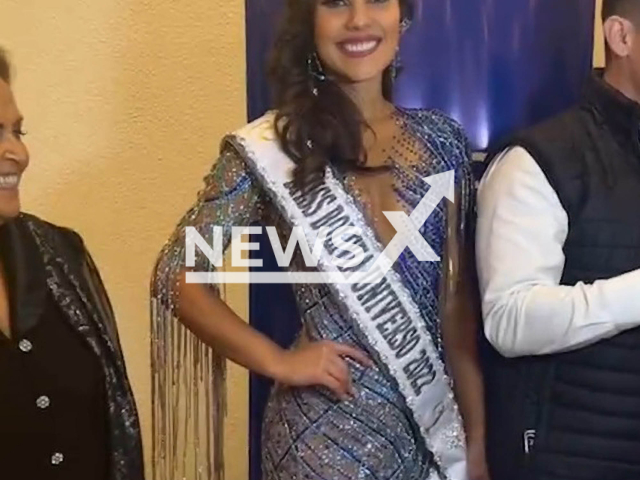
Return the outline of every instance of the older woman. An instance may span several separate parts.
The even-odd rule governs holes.
[[[22,118],[11,90],[10,66],[4,51],[0,51],[0,476],[7,479],[136,480],[144,478],[138,418],[119,343],[112,309],[97,270],[79,235],[73,231],[50,224],[36,217],[20,212],[19,187],[22,175],[29,164],[29,155],[23,140]]]

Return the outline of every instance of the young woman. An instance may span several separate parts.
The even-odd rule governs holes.
[[[452,120],[434,111],[397,109],[389,102],[400,36],[411,20],[412,6],[408,0],[289,0],[273,58],[272,75],[276,110],[224,139],[219,160],[213,167],[193,208],[188,211],[159,257],[152,284],[154,397],[154,462],[157,480],[180,478],[188,471],[200,472],[204,478],[218,478],[222,471],[221,422],[224,407],[223,368],[225,357],[276,381],[264,418],[263,473],[264,480],[317,479],[486,479],[482,383],[475,344],[478,319],[471,266],[468,221],[471,216],[474,192],[464,132]],[[289,271],[323,274],[328,283],[296,283],[294,287],[304,327],[293,349],[285,351],[246,324],[224,303],[219,286],[188,282],[188,270],[216,272],[204,256],[197,255],[195,266],[186,264],[186,227],[193,227],[212,246],[215,227],[223,227],[225,247],[230,243],[232,228],[260,221],[288,240],[293,229],[312,244],[324,226],[329,232],[317,266],[311,268],[297,249]],[[398,245],[395,226],[407,219],[399,212],[416,213],[413,223],[429,246],[419,254],[406,247],[391,269],[373,282],[335,282],[330,273],[369,273],[386,245],[392,250]],[[363,235],[350,237],[365,253],[358,265],[335,264],[355,259],[338,248],[338,227],[359,227]],[[196,452],[184,460],[195,433]]]
[[[19,184],[29,161],[27,148],[23,141],[22,119],[10,87],[10,67],[6,56],[0,48],[0,476],[7,479],[70,480],[142,480],[144,476],[140,431],[136,408],[127,376],[112,309],[97,270],[80,236],[71,230],[55,226],[31,215],[20,212]]]

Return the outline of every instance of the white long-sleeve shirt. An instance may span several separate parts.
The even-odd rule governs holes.
[[[640,270],[590,284],[579,283],[574,286],[559,286],[565,262],[563,248],[568,232],[568,217],[556,194],[538,165],[528,152],[519,146],[505,151],[490,166],[480,185],[478,195],[477,253],[478,271],[486,336],[498,351],[509,357],[555,353],[579,348],[613,336],[622,331],[640,325]]]

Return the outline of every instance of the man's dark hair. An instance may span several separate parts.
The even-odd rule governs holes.
[[[10,83],[11,77],[11,67],[6,51],[0,46],[0,80],[7,82],[5,83]]]
[[[640,0],[603,0],[602,9],[602,20],[603,22],[612,16],[617,15],[625,18],[629,20],[637,21],[640,20]]]

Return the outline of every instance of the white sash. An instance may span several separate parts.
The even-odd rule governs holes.
[[[448,377],[418,309],[397,273],[389,269],[379,283],[328,283],[350,312],[351,316],[396,380],[429,449],[433,453],[443,476],[434,471],[428,479],[467,480],[466,458],[461,420]],[[365,252],[366,258],[359,268],[359,273],[370,270],[382,253],[381,247],[357,206],[331,171],[327,170],[324,182],[302,195],[292,188],[291,181],[294,164],[281,149],[274,135],[273,114],[268,114],[236,132],[232,138],[243,150],[255,173],[292,226],[302,226],[309,245],[313,246],[321,228],[330,228],[327,238],[331,238],[331,230],[347,225],[361,228],[363,233],[360,245]],[[324,248],[318,263],[318,270],[331,279],[341,270],[330,260],[331,256]]]

